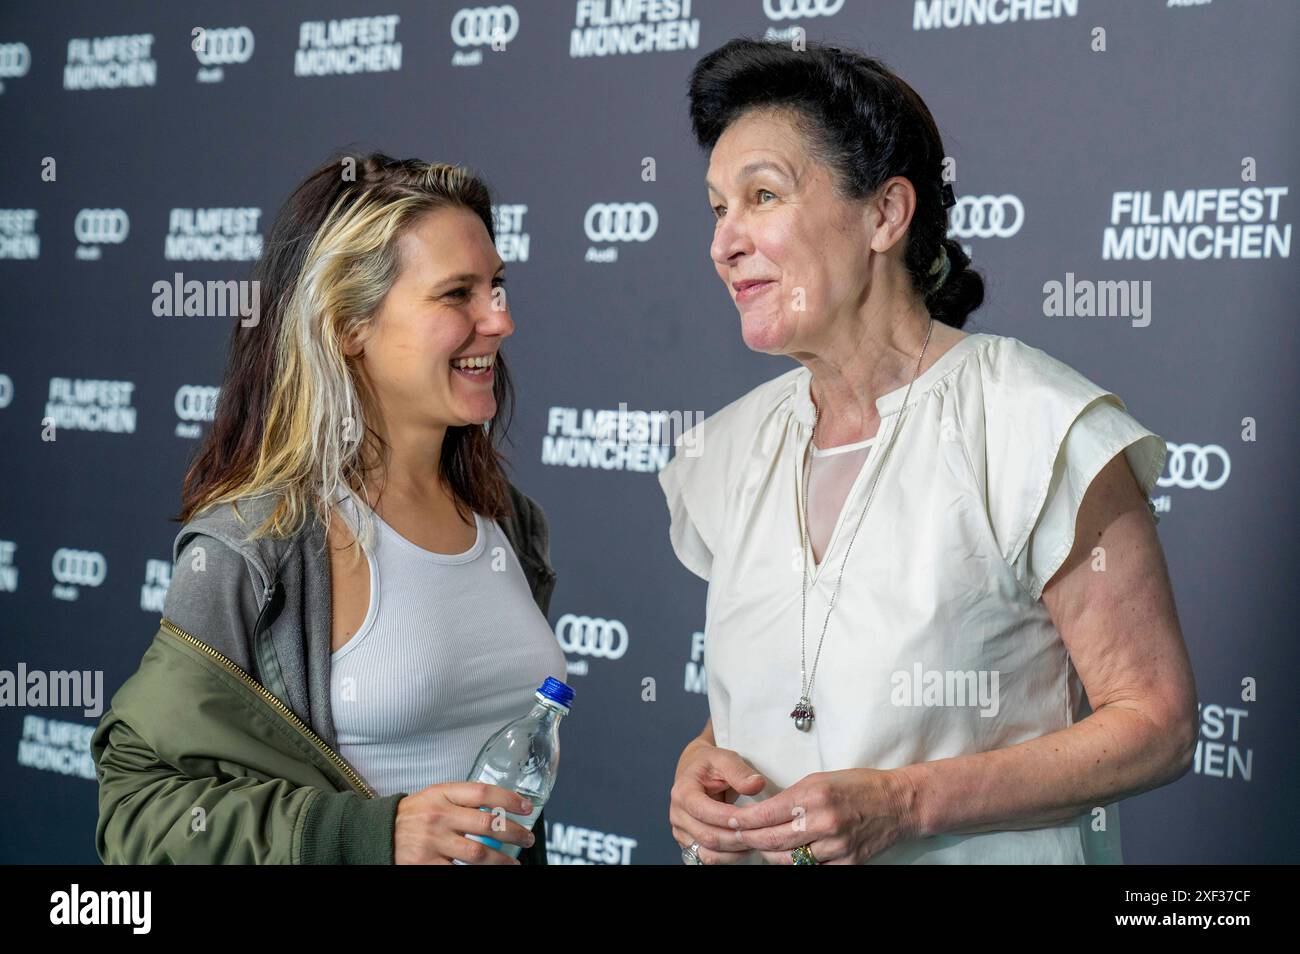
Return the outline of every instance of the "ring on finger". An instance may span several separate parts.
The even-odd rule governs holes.
[[[810,843],[798,847],[791,851],[791,855],[794,864],[798,865],[805,864],[819,864],[818,860],[813,856]]]

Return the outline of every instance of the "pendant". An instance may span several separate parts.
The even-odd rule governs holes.
[[[789,716],[794,719],[797,730],[806,732],[811,729],[815,718],[814,710],[808,697],[805,695],[800,697],[799,701]]]

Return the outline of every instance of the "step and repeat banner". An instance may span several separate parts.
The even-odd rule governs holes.
[[[234,317],[196,317],[158,305],[158,285],[247,279],[278,207],[302,177],[341,147],[470,164],[493,186],[497,248],[507,264],[516,332],[505,344],[520,394],[508,448],[514,481],[547,510],[558,577],[550,617],[577,699],[562,729],[565,765],[547,816],[552,863],[679,863],[666,815],[676,761],[707,719],[703,584],[674,558],[657,474],[668,460],[673,423],[701,419],[794,363],[749,351],[708,252],[713,229],[702,155],[688,132],[685,80],[699,57],[735,36],[839,41],[885,60],[926,98],[957,168],[951,228],[987,281],[987,300],[964,329],[1014,336],[1059,358],[1124,399],[1136,419],[1169,441],[1169,459],[1152,497],[1197,681],[1201,728],[1193,769],[1175,784],[1123,802],[1126,862],[1277,862],[1297,859],[1295,727],[1297,516],[1296,471],[1300,270],[1296,268],[1298,4],[1288,0],[529,0],[483,7],[409,0],[302,2],[32,2],[0,8],[0,685],[0,862],[94,862],[97,789],[87,741],[100,716],[153,637],[168,586],[182,475],[211,419]]]

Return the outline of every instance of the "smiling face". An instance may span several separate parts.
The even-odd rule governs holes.
[[[375,315],[347,345],[347,354],[361,354],[362,369],[388,423],[403,422],[418,426],[448,427],[487,422],[496,411],[493,362],[503,339],[514,331],[504,291],[504,266],[481,219],[466,207],[454,206],[427,212],[398,238],[399,276]],[[464,367],[467,363],[481,366],[478,370]]]
[[[865,301],[869,284],[868,265],[876,219],[870,205],[837,197],[831,171],[812,157],[787,111],[752,110],[730,123],[712,150],[708,171],[709,199],[715,215],[715,231],[709,253],[740,314],[743,339],[749,348],[770,354],[795,354],[816,349],[836,319],[855,314]]]

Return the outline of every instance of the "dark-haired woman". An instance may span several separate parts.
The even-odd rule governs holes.
[[[540,509],[505,479],[497,449],[513,394],[500,347],[513,330],[486,186],[464,168],[377,155],[341,157],[308,176],[280,211],[255,276],[260,281],[261,321],[233,331],[229,366],[212,428],[187,476],[163,621],[138,670],[116,694],[91,743],[101,787],[97,847],[105,862],[346,863],[522,863],[545,863],[544,823],[539,817],[531,834],[515,821],[533,809],[512,790],[464,781],[481,744],[502,724],[527,712],[540,682],[565,676],[564,658],[544,617],[556,576],[548,563],[546,521]]]
[[[960,330],[983,299],[982,284],[959,245],[946,237],[951,192],[942,178],[944,149],[932,115],[912,88],[877,61],[855,52],[813,44],[803,51],[741,38],[702,58],[690,79],[691,118],[698,143],[709,152],[707,196],[716,218],[710,256],[740,315],[740,334],[750,349],[793,357],[800,366],[758,387],[707,419],[661,473],[675,551],[688,569],[709,581],[705,629],[710,721],[681,754],[669,807],[672,830],[688,863],[1093,863],[1121,861],[1117,800],[1171,782],[1188,770],[1197,730],[1194,684],[1147,495],[1163,469],[1166,443],[1135,420],[1119,398],[1061,362],[1011,337]]]

